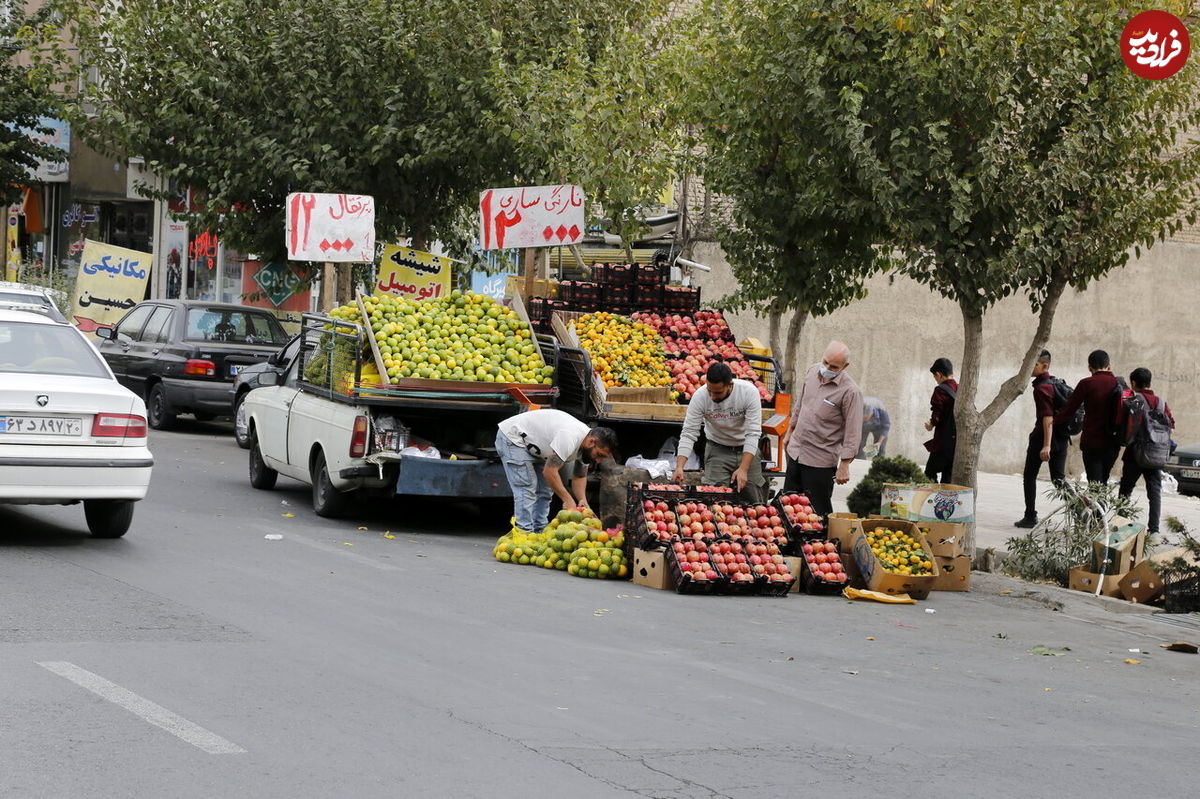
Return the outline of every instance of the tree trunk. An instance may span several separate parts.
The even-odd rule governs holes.
[[[784,354],[780,334],[782,323],[783,311],[776,306],[769,311],[768,318],[769,327],[768,338],[768,347],[770,348],[772,355],[779,363],[782,368]]]
[[[1039,311],[1038,326],[1017,372],[1006,380],[983,411],[977,410],[976,400],[982,356],[984,313],[960,303],[964,333],[964,351],[955,406],[957,436],[952,481],[956,484],[977,489],[977,466],[983,435],[1025,389],[1033,364],[1050,337],[1055,311],[1067,284],[1065,273],[1053,277]],[[974,524],[968,526],[964,544],[967,554],[974,557]]]
[[[353,265],[349,263],[340,263],[336,265],[337,305],[344,305],[353,301]]]
[[[782,368],[784,383],[787,391],[794,393],[798,384],[797,355],[799,340],[803,327],[809,316],[809,311],[805,309],[797,309],[793,313],[787,327]]]
[[[635,258],[632,246],[628,241],[622,238],[622,245],[625,251],[628,264],[635,264]]]

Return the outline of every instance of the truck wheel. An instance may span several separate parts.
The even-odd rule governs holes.
[[[161,430],[171,429],[176,423],[176,415],[169,411],[165,388],[162,383],[155,383],[151,388],[147,399],[148,423],[152,429]]]
[[[251,443],[249,428],[249,422],[244,405],[246,394],[244,391],[235,401],[233,419],[234,417],[234,425],[235,439],[239,447],[246,449],[250,449]]]
[[[84,500],[84,507],[85,517],[90,531],[93,537],[114,539],[122,537],[128,530],[132,522],[134,507],[134,500]]]
[[[252,437],[249,459],[249,476],[252,487],[263,490],[269,490],[274,488],[279,473],[268,466],[263,458],[257,441]]]
[[[324,517],[335,517],[343,510],[350,494],[338,491],[333,485],[330,479],[325,457],[319,449],[313,458],[312,481],[313,506],[317,515]]]

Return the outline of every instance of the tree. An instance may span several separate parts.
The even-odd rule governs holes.
[[[14,0],[0,6],[0,207],[19,201],[22,194],[21,184],[29,183],[33,172],[41,162],[60,162],[66,159],[66,154],[58,148],[34,138],[31,134],[50,135],[53,131],[42,126],[40,118],[54,116],[53,97],[47,93],[31,67],[18,63],[17,56],[24,48],[23,41],[45,22],[45,13],[27,15],[24,1]]]
[[[812,135],[804,159],[850,159],[850,180],[834,205],[858,201],[863,191],[887,222],[879,238],[898,254],[900,270],[958,305],[963,320],[964,350],[956,408],[958,439],[954,481],[973,486],[983,434],[1024,389],[1033,360],[1049,339],[1058,302],[1067,287],[1081,289],[1128,261],[1131,249],[1151,246],[1194,217],[1200,173],[1200,148],[1187,138],[1200,127],[1200,73],[1193,63],[1171,79],[1151,82],[1135,77],[1124,65],[1117,41],[1130,13],[1116,0],[1065,3],[1048,0],[902,3],[883,0],[777,0],[747,5],[742,14],[760,7],[781,30],[773,41],[786,43],[780,67],[796,72],[795,91],[775,97],[781,105],[799,105]],[[977,406],[985,314],[998,300],[1016,294],[1025,295],[1038,319],[1021,364],[982,409]]]
[[[668,0],[601,0],[576,8],[575,15],[561,19],[557,30],[531,37],[538,47],[520,46],[493,34],[489,77],[496,96],[489,122],[510,137],[517,154],[517,180],[528,184],[582,184],[588,198],[590,220],[607,217],[632,261],[631,244],[644,232],[643,210],[656,203],[674,177],[682,126],[667,112],[667,46],[674,31]],[[545,24],[533,19],[533,31],[544,30]]]
[[[505,144],[481,124],[483,97],[466,74],[438,57],[437,49],[445,32],[437,7],[408,0],[287,0],[267,5],[249,0],[61,0],[60,7],[80,55],[80,66],[73,69],[52,47],[45,57],[72,78],[84,79],[84,89],[67,103],[84,139],[110,156],[140,155],[151,171],[178,186],[188,186],[204,200],[190,220],[197,227],[220,232],[232,246],[273,259],[284,255],[284,198],[292,190],[363,193],[376,197],[378,240],[410,236],[423,244],[454,225],[456,213],[506,164]]]
[[[772,350],[781,358],[785,384],[792,389],[797,383],[796,345],[808,317],[825,315],[865,295],[865,278],[887,265],[887,252],[878,246],[884,218],[868,189],[861,186],[850,159],[825,147],[824,132],[811,124],[808,76],[818,68],[816,52],[792,50],[787,37],[796,25],[789,3],[715,2],[700,6],[690,22],[692,33],[674,53],[686,76],[681,113],[697,134],[691,147],[707,187],[731,201],[730,213],[717,221],[718,234],[740,288],[722,303],[728,308],[755,310],[770,317]],[[781,341],[779,333],[787,313],[786,337]]]

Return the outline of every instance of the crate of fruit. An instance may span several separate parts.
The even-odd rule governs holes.
[[[693,313],[699,310],[700,300],[700,289],[678,286],[665,286],[663,294],[663,309],[669,311],[688,313]]]
[[[855,531],[852,541],[854,556],[868,590],[892,594],[906,593],[915,600],[927,597],[940,572],[928,543],[915,523],[884,519],[864,520],[860,529]]]
[[[781,491],[771,500],[771,504],[777,511],[784,523],[783,525],[791,540],[823,537],[824,527],[819,516],[813,510],[811,504],[805,494]]]
[[[708,543],[702,540],[687,539],[674,541],[665,549],[665,559],[678,593],[683,594],[713,594],[724,590],[726,580],[717,570],[711,558]]]
[[[726,581],[722,589],[724,593],[739,595],[750,595],[760,593],[759,583],[763,580],[752,569],[750,560],[742,543],[734,540],[719,540],[709,543],[710,557],[718,572]]]
[[[765,542],[750,538],[745,538],[742,543],[754,575],[760,578],[758,585],[760,594],[770,596],[787,596],[795,580],[784,557],[782,549],[775,542]]]
[[[837,542],[824,539],[804,540],[800,545],[802,589],[808,594],[840,594],[848,583],[849,579],[840,555]]]

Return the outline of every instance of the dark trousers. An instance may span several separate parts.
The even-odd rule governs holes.
[[[1144,478],[1149,507],[1147,522],[1147,531],[1156,534],[1159,530],[1161,507],[1161,471],[1157,469],[1148,469],[1140,467],[1134,462],[1128,460],[1123,462],[1123,469],[1120,481],[1119,494],[1124,497],[1129,497],[1139,478]]]
[[[1081,454],[1088,482],[1108,483],[1112,469],[1116,461],[1119,447],[1109,446],[1098,448],[1087,447],[1081,446]]]
[[[1042,434],[1029,437],[1026,459],[1023,472],[1023,481],[1025,508],[1025,518],[1037,517],[1036,506],[1037,479],[1042,463],[1040,456],[1043,440]],[[1052,482],[1057,485],[1062,483],[1065,479],[1068,440],[1053,435],[1049,463],[1049,471]]]
[[[821,516],[823,524],[832,512],[832,495],[836,477],[837,467],[814,467],[803,465],[788,456],[783,492],[800,492],[807,496],[813,508],[813,513]]]
[[[953,466],[954,450],[946,451],[940,450],[930,453],[924,472],[927,478],[936,483],[950,483]]]

